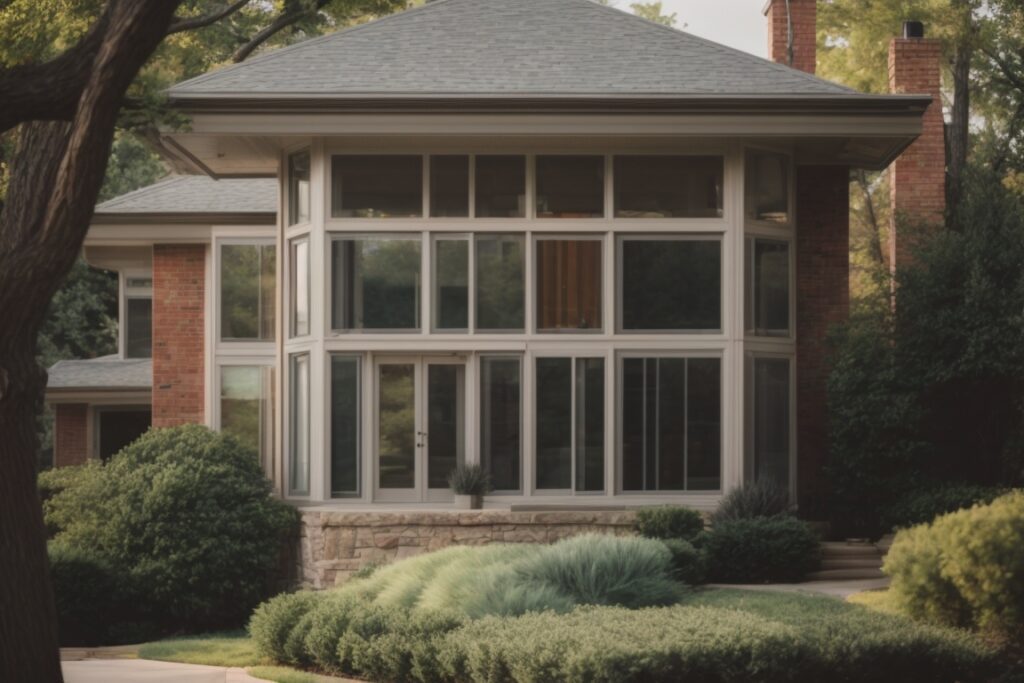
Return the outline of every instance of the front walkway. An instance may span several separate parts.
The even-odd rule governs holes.
[[[709,584],[709,587],[767,591],[817,594],[844,600],[851,595],[866,591],[881,590],[889,587],[890,578],[883,578],[825,581],[812,581],[800,583],[774,584]]]
[[[256,683],[260,680],[249,676],[243,669],[172,663],[148,660],[132,659],[87,659],[75,661],[63,661],[62,667],[66,683]]]

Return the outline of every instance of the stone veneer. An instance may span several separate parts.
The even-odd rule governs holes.
[[[623,510],[569,511],[520,511],[498,510],[440,511],[368,512],[303,511],[300,535],[298,578],[304,586],[319,589],[341,584],[360,568],[373,564],[383,564],[454,545],[484,545],[492,543],[553,542],[563,538],[591,532],[622,536],[634,534],[635,512]]]

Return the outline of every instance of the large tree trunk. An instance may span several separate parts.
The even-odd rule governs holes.
[[[49,582],[44,529],[35,481],[36,453],[35,418],[42,405],[46,374],[35,361],[37,337],[49,303],[81,249],[104,173],[121,101],[132,80],[162,40],[180,0],[111,0],[99,24],[102,36],[89,50],[90,62],[80,81],[69,85],[62,77],[47,84],[47,64],[36,70],[36,91],[53,92],[55,106],[49,116],[58,120],[66,115],[59,104],[66,100],[68,87],[79,93],[70,122],[30,122],[41,117],[39,100],[28,98],[22,110],[17,99],[8,97],[30,72],[0,73],[0,100],[5,101],[5,125],[23,122],[17,151],[11,165],[11,183],[0,216],[0,469],[0,672],[0,681],[61,682],[54,603]]]

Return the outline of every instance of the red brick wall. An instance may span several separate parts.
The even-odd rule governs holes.
[[[890,237],[890,263],[895,268],[905,257],[907,240],[901,240],[897,228],[901,222],[941,224],[945,209],[945,144],[941,94],[941,46],[938,40],[896,38],[890,43],[889,62],[890,89],[893,93],[932,94],[933,101],[924,115],[922,135],[890,166],[891,200],[895,224]]]
[[[845,167],[823,166],[800,166],[797,173],[796,200],[797,235],[796,248],[797,390],[797,489],[802,515],[813,517],[822,516],[827,494],[824,470],[828,457],[828,420],[826,386],[828,371],[826,337],[830,327],[847,319],[849,312],[849,169]]]
[[[765,10],[765,14],[768,20],[768,52],[770,60],[813,74],[816,69],[816,0],[790,0],[788,14],[785,0],[771,0]],[[788,42],[790,19],[792,24],[793,40],[793,59],[790,65]]]
[[[153,252],[153,376],[152,423],[154,427],[166,427],[189,423],[203,423],[205,418],[204,401],[204,357],[205,269],[206,245],[155,245]]]
[[[84,464],[88,457],[87,404],[56,404],[54,420],[54,446],[53,463],[55,467]]]

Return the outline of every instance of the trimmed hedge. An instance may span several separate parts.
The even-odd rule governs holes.
[[[59,530],[55,540],[65,547],[90,552],[114,568],[122,591],[135,591],[140,617],[165,631],[231,628],[243,624],[256,605],[273,594],[283,541],[293,532],[298,517],[294,509],[271,496],[271,487],[253,454],[235,439],[197,425],[151,430],[103,465],[87,466],[71,477],[71,484],[48,499],[45,510],[47,524]]]
[[[883,525],[889,529],[907,528],[933,521],[936,517],[963,509],[969,508],[978,503],[988,504],[1006,490],[986,486],[967,484],[941,484],[912,492],[902,497],[896,502],[885,507],[881,514]]]
[[[702,535],[697,543],[705,555],[708,581],[728,583],[796,582],[818,567],[820,562],[819,539],[807,524],[793,517],[782,516],[770,518],[739,519],[715,525],[711,531]]]
[[[892,577],[891,593],[900,609],[914,617],[957,626],[976,627],[1019,639],[1024,632],[1024,489],[999,497],[988,505],[980,505],[939,517],[934,522],[899,532],[886,558],[883,570]]]
[[[661,540],[676,539],[691,541],[704,530],[704,521],[700,513],[690,508],[667,505],[663,506],[643,508],[637,511],[636,526],[638,533],[642,536]]]
[[[260,653],[290,664],[310,662],[319,670],[380,680],[434,683],[471,681],[501,683],[661,681],[875,681],[879,680],[982,681],[993,672],[993,653],[965,633],[920,625],[823,598],[719,590],[694,594],[690,605],[632,610],[619,607],[582,606],[569,613],[537,612],[515,617],[487,617],[473,621],[449,612],[376,605],[370,598],[341,590],[330,593],[300,593],[276,598],[255,615],[251,629]],[[306,654],[297,660],[282,657],[284,643],[301,639],[307,643]],[[319,641],[319,654],[313,654],[312,642]]]

